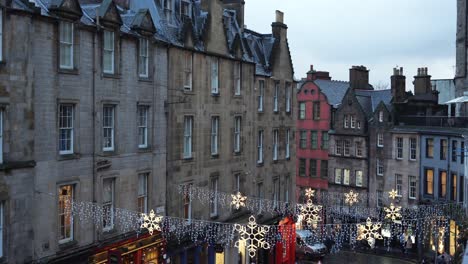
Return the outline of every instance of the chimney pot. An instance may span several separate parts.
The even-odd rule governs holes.
[[[403,75],[403,67],[400,67],[400,75]]]
[[[284,13],[278,10],[276,10],[276,22],[280,23],[284,23]]]
[[[310,65],[310,70],[313,71],[313,65]]]

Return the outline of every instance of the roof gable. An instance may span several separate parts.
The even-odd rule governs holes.
[[[112,0],[104,0],[99,8],[98,13],[99,18],[102,20],[103,24],[107,24],[107,26],[119,26],[123,24],[123,23],[116,5],[115,4]]]
[[[140,34],[149,35],[154,34],[156,31],[154,24],[148,9],[140,9],[137,14],[136,14],[131,26],[131,29],[136,31],[140,33]]]
[[[83,14],[80,4],[77,0],[55,0],[51,2],[49,10],[59,16],[62,17],[68,18],[73,20],[77,20],[81,18]]]

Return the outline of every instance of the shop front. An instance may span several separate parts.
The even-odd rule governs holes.
[[[133,238],[98,249],[94,255],[90,257],[90,263],[97,264],[163,264],[168,263],[166,259],[167,258],[166,251],[166,244],[160,234],[151,236],[147,235],[141,236],[137,238]]]

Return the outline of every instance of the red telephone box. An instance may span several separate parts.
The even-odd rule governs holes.
[[[295,239],[296,241],[295,222],[291,217],[287,217],[279,222],[279,229],[284,243],[280,242],[276,244],[276,263],[281,264],[295,264],[295,245],[296,247]]]

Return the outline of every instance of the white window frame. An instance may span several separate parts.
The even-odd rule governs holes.
[[[276,161],[278,160],[278,156],[279,138],[279,131],[280,130],[276,129],[274,130],[273,131],[273,160]]]
[[[351,149],[351,142],[348,140],[344,140],[343,142],[343,146],[344,156],[350,156],[351,154],[350,147]]]
[[[185,159],[190,158],[192,158],[192,141],[193,121],[193,116],[185,116],[184,119],[184,150],[183,148],[184,152],[183,155]]]
[[[139,77],[146,78],[148,78],[149,74],[149,40],[145,38],[140,38],[139,41]]]
[[[236,96],[240,96],[241,94],[241,63],[240,61],[236,61],[234,64],[234,95]]]
[[[306,118],[306,102],[299,102],[299,115],[298,119],[301,120],[305,120]]]
[[[415,161],[417,158],[417,138],[411,137],[409,140],[410,145],[409,143],[410,153],[409,158],[411,161]]]
[[[211,155],[218,155],[219,153],[219,116],[212,116],[211,119],[211,135],[210,139],[211,145]]]
[[[115,36],[113,31],[110,31],[104,30],[103,37],[103,72],[107,74],[114,74],[115,70]],[[111,65],[106,65],[106,56],[109,56],[110,61]],[[108,44],[107,41],[111,41]],[[106,68],[109,67],[111,68]]]
[[[335,141],[335,155],[339,155],[339,156],[343,155],[344,141],[340,139],[339,139]]]
[[[356,180],[355,184],[356,186],[361,187],[363,186],[363,174],[362,170],[356,170],[355,173],[355,182]]]
[[[261,164],[264,162],[263,151],[263,146],[264,134],[264,130],[260,130],[258,131],[257,144],[258,142],[257,149],[257,164]]]
[[[350,124],[351,128],[355,128],[356,124],[356,120],[354,115],[350,115]]]
[[[273,206],[275,209],[278,205],[279,199],[279,178],[274,178],[273,181]]]
[[[219,95],[219,59],[214,57],[212,57],[211,60],[211,94],[214,95]]]
[[[138,121],[138,148],[142,149],[148,147],[148,119],[149,107],[145,105],[140,105],[137,110],[138,114],[137,123]]]
[[[363,157],[363,153],[362,142],[355,142],[356,153],[356,157]]]
[[[343,184],[346,185],[350,185],[350,169],[343,169]]]
[[[341,184],[342,180],[342,169],[340,168],[335,168],[335,174],[334,172],[335,176],[334,174],[335,182],[337,184]]]
[[[278,80],[277,82],[276,80],[274,88],[273,105],[273,112],[278,112],[278,107],[279,109],[278,105],[279,89],[280,84]]]
[[[403,175],[399,174],[395,174],[395,188],[398,197],[402,197],[403,187]]]
[[[114,151],[115,147],[115,105],[104,105],[103,108],[103,151]],[[111,110],[111,111],[107,113],[111,113],[110,119],[111,123],[110,124],[106,124],[106,108]],[[106,135],[107,133],[109,138],[110,136],[110,145],[106,145]]]
[[[193,75],[193,56],[192,52],[188,51],[187,50],[184,56],[184,61],[185,65],[184,70],[184,77],[183,75],[184,83],[184,91],[192,91]]]
[[[71,204],[74,199],[74,185],[70,184],[65,185],[58,186],[58,206],[57,204],[58,210],[58,224],[59,230],[58,232],[60,237],[59,237],[58,243],[61,244],[73,241],[74,237],[74,218],[71,212]],[[69,237],[60,238],[62,236],[62,216],[63,216],[65,223],[63,223],[63,227],[66,229],[67,228],[66,224],[67,220],[64,218],[69,218],[69,226],[70,230]],[[64,197],[61,193],[61,189],[64,187],[70,187],[71,195],[66,195],[70,197]],[[3,236],[0,239],[2,240]],[[64,206],[63,208],[60,206]],[[63,197],[63,201],[62,198]]]
[[[138,174],[138,187],[137,204],[139,213],[148,213],[148,185],[149,173],[142,173]],[[140,204],[142,202],[143,207],[141,209]]]
[[[259,93],[257,99],[258,97],[258,112],[263,112],[264,100],[264,92],[265,84],[264,80],[259,80]]]
[[[396,137],[396,159],[401,160],[403,159],[403,137]]]
[[[357,123],[357,129],[361,129],[361,122],[359,121],[355,122]]]
[[[377,133],[377,147],[384,147],[384,142],[383,133]]]
[[[285,141],[286,146],[285,155],[286,159],[289,159],[290,157],[290,129],[286,129],[286,143]]]
[[[74,104],[59,104],[58,124],[59,126],[59,154],[61,155],[74,154],[74,118],[75,120],[74,113]],[[69,141],[70,143],[69,149],[62,149],[62,141]],[[63,133],[67,133],[66,134],[68,138],[62,138]],[[67,113],[70,113],[65,116],[65,109],[68,109]],[[65,121],[65,125],[63,121]]]
[[[285,90],[286,96],[285,94],[286,102],[286,108],[285,106],[286,113],[290,113],[291,111],[291,85],[290,83],[286,83],[285,86]]]
[[[60,21],[59,26],[59,39],[60,45],[59,50],[59,64],[61,69],[73,69],[74,67],[74,38],[73,40],[74,32],[74,24],[70,22],[66,21]],[[66,58],[61,56],[65,56],[68,57],[69,61],[69,65],[63,63],[65,59]],[[68,49],[70,53],[71,54],[65,54],[65,53]],[[70,35],[65,37],[65,33],[70,33]],[[66,30],[69,26],[68,31],[66,31]],[[1,9],[0,12],[2,11]]]
[[[349,115],[345,115],[344,118],[344,128],[348,128],[349,126]]]
[[[377,171],[377,175],[379,176],[383,176],[384,174],[384,167],[383,160],[382,160],[378,158],[376,160],[377,167],[376,165]]]
[[[408,197],[410,199],[416,199],[417,192],[417,183],[416,176],[409,176],[408,179],[409,182],[408,187],[409,188]],[[414,196],[413,194],[414,192]]]
[[[234,152],[236,153],[240,153],[241,151],[241,141],[242,117],[240,116],[236,116],[234,122]]]
[[[236,193],[241,192],[241,173],[236,173],[235,176],[235,185],[234,192]]]
[[[103,218],[106,217],[104,212],[105,210],[104,209],[106,206],[110,206],[110,221],[109,225],[104,225],[104,218],[103,221],[103,231],[109,231],[113,229],[114,228],[115,206],[115,178],[108,178],[103,180],[103,196],[105,192],[105,183],[109,181],[110,181],[110,183],[111,201],[103,201],[102,207],[103,207]]]
[[[210,189],[212,193],[212,195],[210,198],[210,217],[216,217],[218,214],[218,192],[219,178],[217,177],[213,177],[215,178],[211,178],[210,183]]]

